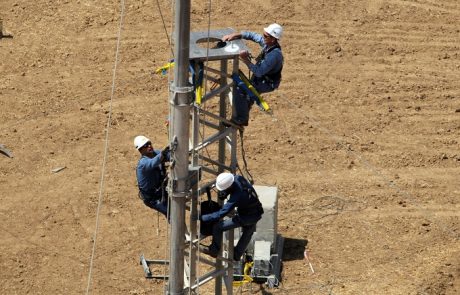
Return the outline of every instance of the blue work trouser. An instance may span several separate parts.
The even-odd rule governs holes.
[[[155,210],[156,210],[166,216],[167,216],[168,208],[168,197],[166,193],[164,197],[163,195],[163,198],[154,198],[144,199],[143,201],[145,205]]]
[[[209,248],[211,252],[218,253],[221,247],[221,243],[223,235],[223,232],[228,230],[233,229],[240,227],[242,228],[242,234],[237,244],[234,249],[234,257],[239,259],[243,254],[248,246],[251,240],[253,234],[256,230],[256,226],[257,222],[260,218],[254,219],[254,221],[242,223],[238,215],[237,215],[229,219],[223,220],[215,224],[213,228],[213,235],[212,242]]]
[[[240,88],[241,87],[236,87],[236,93],[233,93],[233,114],[232,119],[239,124],[247,125],[249,120],[249,113],[251,108],[254,103],[253,99],[250,99],[245,90]],[[252,81],[254,87],[258,92],[259,94],[263,93],[272,92],[274,89],[269,84],[260,82],[258,83]]]

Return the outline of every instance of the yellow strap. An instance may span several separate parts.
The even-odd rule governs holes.
[[[243,72],[239,71],[239,76],[240,78],[254,95],[257,97],[264,111],[269,112],[270,112],[270,108],[268,104],[262,97],[254,87],[249,81],[247,77],[245,76]]]
[[[243,276],[243,280],[239,281],[235,281],[233,282],[233,286],[238,287],[248,283],[251,283],[253,280],[253,278],[249,276],[252,266],[253,268],[254,262],[246,262],[244,267]]]
[[[195,95],[195,102],[197,105],[201,105],[202,99],[203,87],[202,85],[198,85],[196,88]]]
[[[239,287],[246,284],[250,283],[254,280],[248,275],[244,275],[243,278],[243,280],[239,281],[234,281],[233,284],[234,287]]]
[[[161,67],[156,70],[155,71],[156,75],[157,74],[163,73],[163,72],[168,70],[173,67],[174,67],[174,62],[170,62],[165,65]]]
[[[201,105],[203,93],[203,89],[202,85],[198,85],[200,86],[197,86],[195,94],[195,101],[197,105]],[[165,65],[155,70],[156,75],[157,74],[160,74],[174,67],[175,63],[174,62],[170,62]]]

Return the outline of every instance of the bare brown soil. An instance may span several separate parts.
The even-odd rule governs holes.
[[[255,284],[245,294],[460,294],[459,200],[460,148],[460,2],[456,0],[384,0],[362,1],[321,0],[251,1],[228,0],[224,1],[192,1],[192,30],[228,28],[258,31],[275,20],[286,28],[282,44],[286,62],[280,90],[265,97],[274,109],[274,118],[254,108],[244,137],[249,168],[257,184],[279,186],[279,232],[286,238],[282,286],[272,291]],[[138,134],[150,135],[159,148],[167,143],[168,87],[166,78],[152,74],[153,70],[167,62],[171,54],[156,1],[127,1],[121,36],[102,198],[93,271],[89,273],[101,181],[106,133],[121,7],[119,1],[23,1],[1,0],[0,11],[4,32],[14,37],[0,39],[0,142],[13,152],[14,159],[0,155],[0,288],[2,294],[84,294],[91,274],[91,294],[162,294],[163,282],[144,279],[138,258],[142,252],[151,257],[165,257],[166,223],[137,199],[134,169],[138,157],[131,140]],[[159,1],[167,30],[171,32],[171,1]],[[305,246],[309,251],[314,274],[302,256]],[[201,294],[212,294],[212,289],[203,288]],[[56,174],[52,169],[67,167]]]

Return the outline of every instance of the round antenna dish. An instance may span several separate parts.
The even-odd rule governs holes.
[[[204,38],[198,39],[196,43],[201,47],[206,48],[209,46],[210,49],[217,49],[225,47],[227,44],[227,42],[221,40],[221,39],[211,37],[209,38]]]
[[[224,50],[229,53],[234,53],[239,51],[240,50],[239,46],[233,43],[234,42],[229,42],[231,43],[227,46],[226,46]]]

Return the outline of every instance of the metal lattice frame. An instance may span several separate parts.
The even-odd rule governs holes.
[[[171,87],[171,113],[174,119],[172,124],[173,134],[170,142],[172,146],[181,146],[183,153],[184,133],[189,131],[180,130],[179,126],[190,128],[189,153],[190,163],[187,176],[178,177],[177,173],[172,173],[173,187],[169,189],[172,194],[172,218],[177,221],[173,225],[171,243],[171,261],[161,260],[147,260],[142,254],[140,262],[144,269],[146,278],[170,279],[167,294],[174,294],[192,293],[201,286],[215,279],[215,294],[222,294],[222,283],[224,283],[228,295],[233,294],[233,246],[234,234],[233,230],[229,231],[218,257],[215,261],[203,256],[199,256],[199,261],[210,266],[212,271],[198,277],[197,270],[199,235],[197,228],[197,221],[191,216],[197,216],[197,212],[199,196],[214,182],[215,176],[224,171],[235,173],[237,168],[237,136],[238,128],[227,117],[227,107],[228,95],[232,87],[235,93],[235,86],[231,78],[232,74],[238,73],[239,59],[239,50],[248,50],[242,39],[229,42],[219,42],[223,36],[234,32],[231,28],[221,30],[190,33],[190,52],[189,61],[195,61],[196,66],[200,63],[206,64],[204,71],[204,81],[214,83],[218,86],[205,94],[201,101],[214,111],[205,110],[195,103],[190,109],[191,125],[185,124],[184,101],[191,101],[191,93],[185,85],[174,83]],[[159,276],[153,275],[149,268],[150,264],[169,265],[170,271],[169,276]],[[186,198],[190,212],[190,218],[186,223],[184,196],[185,191],[191,191]],[[184,69],[183,60],[181,72],[176,55],[175,76],[181,76],[183,84]],[[213,134],[201,140],[200,128]],[[213,153],[204,156],[203,152],[213,148]],[[228,254],[229,259],[223,258],[221,253],[225,250]],[[190,231],[185,239],[187,223]],[[212,48],[208,48],[217,42],[219,46]],[[230,64],[232,73],[227,72]],[[177,272],[183,269],[183,276]],[[181,282],[171,282],[183,279]],[[176,137],[179,132],[180,138]]]
[[[232,127],[228,128],[223,124],[232,125],[227,118],[227,107],[228,93],[233,86],[233,81],[229,80],[232,74],[238,73],[239,57],[239,50],[247,49],[241,39],[236,42],[228,42],[219,48],[207,49],[207,46],[219,41],[225,35],[232,33],[231,29],[215,31],[191,33],[190,42],[190,59],[199,62],[206,63],[204,80],[213,82],[218,86],[202,97],[202,103],[212,104],[212,99],[218,98],[213,105],[216,113],[209,112],[195,105],[192,112],[192,167],[200,167],[203,173],[211,174],[213,178],[220,173],[226,170],[235,173],[237,168],[237,129]],[[234,233],[232,229],[228,234],[228,239],[223,245],[221,252],[213,265],[215,269],[199,278],[196,278],[196,272],[193,267],[197,265],[190,265],[190,282],[197,282],[189,287],[193,290],[215,278],[215,294],[222,294],[222,282],[224,282],[228,294],[233,294],[233,260],[221,258],[224,248],[228,254],[228,257],[233,257],[233,241]],[[217,153],[215,157],[203,155],[202,151],[215,142],[217,146]],[[200,141],[199,131],[202,126],[212,131],[212,135]],[[195,264],[196,247],[191,247],[191,264]],[[206,183],[199,188],[197,184],[198,193],[192,195],[197,197],[210,183]],[[192,198],[191,215],[197,208],[197,199]],[[191,222],[190,227],[192,236],[198,236],[195,225]],[[232,67],[230,75],[228,71],[229,63]],[[209,67],[210,62],[219,68]]]

